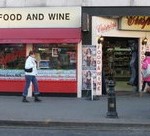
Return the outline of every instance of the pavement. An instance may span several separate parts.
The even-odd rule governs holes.
[[[22,103],[22,96],[0,96],[0,126],[28,126],[38,126],[42,127],[57,126],[113,126],[111,125],[118,126],[137,126],[150,127],[150,94],[146,93],[140,98],[139,94],[121,95],[116,95],[116,111],[118,115],[118,118],[107,118],[108,106],[108,96],[102,96],[98,98],[100,99],[95,100],[91,100],[86,98],[66,97],[40,97],[43,101],[39,103],[34,101],[33,97],[27,98],[31,103]]]

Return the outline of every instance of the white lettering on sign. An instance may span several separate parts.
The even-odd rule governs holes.
[[[1,8],[0,11],[0,28],[77,28],[81,27],[81,7],[57,7],[43,8],[39,7],[41,8]]]

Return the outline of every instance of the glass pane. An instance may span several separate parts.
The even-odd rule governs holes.
[[[36,58],[38,62],[38,69],[63,69],[61,70],[70,69],[76,69],[76,46],[72,44],[34,44],[34,49],[36,52]]]
[[[26,51],[25,53],[25,46],[24,46],[21,44],[7,44],[3,45],[0,45],[0,69],[24,69],[25,55]]]

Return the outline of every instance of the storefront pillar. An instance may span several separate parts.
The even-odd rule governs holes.
[[[82,43],[80,42],[77,47],[77,61],[78,59],[77,64],[77,97],[79,98],[83,97],[81,96],[82,86]]]
[[[33,45],[28,43],[27,45],[26,43],[26,56],[28,56],[30,51],[33,49]]]

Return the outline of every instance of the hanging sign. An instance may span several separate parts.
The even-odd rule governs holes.
[[[124,30],[132,30],[136,31],[134,30],[141,31],[150,31],[150,16],[126,16],[119,19],[119,29]]]
[[[98,95],[102,95],[102,44],[100,43],[101,44],[97,44],[97,48],[96,59],[96,63],[97,61],[96,66],[96,70],[97,76],[95,77],[97,77],[96,81],[97,79],[96,90],[96,94]]]

